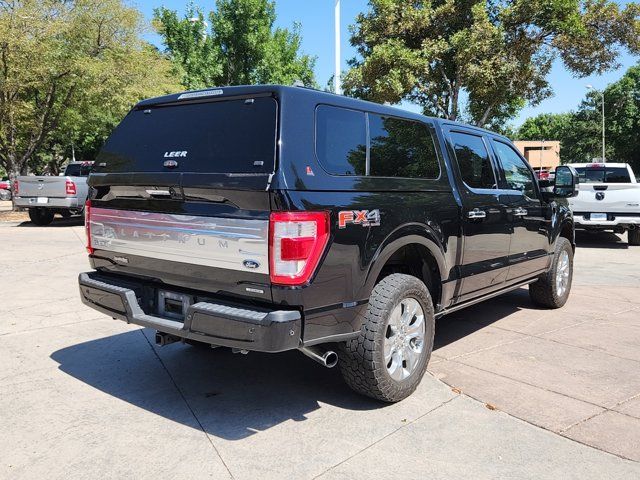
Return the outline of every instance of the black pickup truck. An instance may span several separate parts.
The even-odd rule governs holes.
[[[432,349],[436,318],[527,284],[533,302],[553,309],[565,304],[571,287],[575,228],[565,198],[576,194],[577,174],[569,167],[558,167],[553,192],[542,191],[531,168],[507,138],[481,129],[363,101],[302,88],[278,86],[244,86],[189,92],[141,101],[114,131],[96,160],[89,182],[92,190],[85,209],[88,250],[93,271],[79,275],[82,302],[114,318],[155,329],[160,345],[178,341],[230,347],[236,351],[280,352],[296,348],[329,368],[339,363],[346,382],[358,392],[390,403],[412,394],[424,374]]]

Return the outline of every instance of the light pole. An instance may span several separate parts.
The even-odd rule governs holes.
[[[335,32],[335,62],[334,85],[334,89],[336,94],[341,95],[342,93],[340,74],[341,74],[340,47],[340,0],[335,0],[335,9],[334,16],[335,26],[334,24]]]
[[[606,164],[605,147],[605,100],[604,91],[600,92],[591,85],[587,85],[586,87],[601,95],[602,113],[602,162]]]

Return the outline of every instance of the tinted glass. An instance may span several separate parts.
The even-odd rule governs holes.
[[[179,164],[171,171],[207,173],[273,173],[275,160],[277,104],[274,99],[263,97],[250,100],[245,99],[150,108],[149,110],[136,110],[129,113],[109,138],[96,160],[96,171],[111,172],[137,172],[168,171],[163,165],[166,160],[174,160]]]
[[[85,164],[77,163],[72,164],[68,164],[64,172],[65,176],[88,176],[92,170],[93,165],[89,163]]]
[[[521,191],[531,198],[536,198],[533,176],[522,158],[508,145],[497,141],[493,142],[494,149],[502,166],[507,184],[506,188],[508,189]]]
[[[370,144],[370,175],[375,176],[435,179],[439,176],[439,165],[432,136],[427,126],[422,123],[369,114]]]
[[[627,168],[617,167],[600,168],[584,167],[579,167],[575,169],[578,173],[581,183],[630,183],[631,179]]]
[[[318,106],[316,116],[316,153],[321,164],[329,173],[337,175],[365,175],[366,165],[366,129],[365,116],[363,112],[328,106]]]
[[[451,136],[454,146],[455,153],[463,179],[466,185],[473,188],[497,188],[496,182],[493,170],[487,150],[481,137],[475,135],[456,132],[452,132]]]

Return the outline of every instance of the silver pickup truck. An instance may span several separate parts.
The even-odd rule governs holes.
[[[628,245],[640,245],[640,187],[630,166],[624,163],[608,163],[571,164],[576,170],[580,179],[579,194],[568,201],[573,213],[575,228],[589,230],[608,230],[617,233],[628,232]]]
[[[61,214],[64,218],[76,214],[82,214],[88,194],[87,178],[93,166],[93,162],[72,162],[67,166],[63,175],[59,176],[21,176],[17,178],[14,189],[14,202],[16,207],[28,208],[30,220],[37,225],[49,225],[53,220],[56,213]]]

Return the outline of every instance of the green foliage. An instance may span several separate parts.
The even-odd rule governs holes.
[[[496,127],[515,115],[526,104],[535,105],[552,94],[547,78],[554,60],[559,58],[567,69],[579,76],[602,72],[617,66],[616,60],[621,49],[640,53],[640,6],[631,2],[624,8],[610,0],[486,0],[369,0],[370,10],[358,16],[352,31],[351,43],[357,48],[358,57],[350,62],[351,68],[344,78],[348,94],[380,102],[414,101],[423,107],[425,112],[446,118],[468,120],[482,126]]]
[[[576,112],[557,114],[542,114],[526,120],[517,132],[517,138],[524,140],[561,140],[561,158],[564,163],[575,162],[585,162],[601,157],[601,120],[601,95],[591,91]],[[611,84],[605,89],[606,145],[606,153],[608,161],[626,162],[632,164],[635,171],[640,171],[640,64],[630,68],[620,80]]]
[[[274,1],[266,0],[216,0],[216,10],[209,13],[207,21],[203,12],[191,4],[183,18],[179,18],[177,12],[162,7],[154,11],[154,25],[162,37],[167,51],[181,75],[183,84],[186,88],[193,89],[217,85],[234,85],[268,83],[290,84],[298,80],[309,86],[315,86],[313,71],[315,58],[300,53],[301,36],[299,24],[295,24],[292,30],[273,27],[276,18]]]
[[[0,165],[12,174],[25,173],[27,166],[39,171],[43,162],[52,161],[54,170],[69,156],[72,142],[78,147],[79,159],[84,156],[83,147],[91,154],[135,102],[144,97],[162,94],[178,88],[171,74],[171,64],[139,37],[142,31],[141,14],[136,10],[125,6],[121,0],[77,0],[72,2],[24,0],[0,3],[0,131]]]

